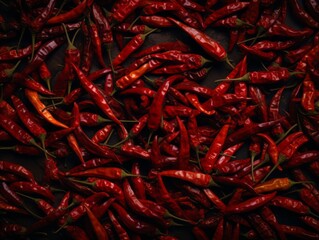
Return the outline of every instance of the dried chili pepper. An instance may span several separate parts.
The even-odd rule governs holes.
[[[235,205],[226,206],[224,213],[228,215],[230,214],[241,213],[252,211],[264,205],[269,202],[276,196],[276,192],[273,192],[268,194],[251,198],[245,201],[239,203]]]
[[[224,49],[219,43],[209,37],[209,36],[202,32],[194,28],[188,26],[172,18],[167,18],[183,30],[201,46],[210,56],[219,61],[225,61],[229,63],[231,65],[229,62],[226,51]]]

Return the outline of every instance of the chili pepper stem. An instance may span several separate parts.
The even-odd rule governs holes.
[[[42,148],[44,149],[45,158],[48,159],[48,151],[46,150],[45,143],[46,134],[40,134],[42,135],[38,136],[40,140]]]
[[[318,215],[314,213],[310,210],[309,209],[309,214],[316,218],[319,218],[319,215]]]
[[[47,150],[36,143],[34,139],[33,138],[30,142],[31,144],[44,152],[44,153],[49,155],[50,156],[54,158],[56,158],[56,156],[55,156],[47,151]]]
[[[269,172],[264,178],[261,182],[261,183],[265,182],[268,178],[273,172],[277,167],[278,169],[278,166],[286,160],[284,156],[280,155],[278,159],[278,161]]]
[[[66,222],[55,231],[52,233],[57,234],[58,233],[65,227],[69,224],[67,220]]]
[[[33,59],[35,50],[35,41],[36,35],[37,34],[33,33],[31,35],[32,44],[31,42],[32,46],[32,50],[30,59],[30,63]]]
[[[1,0],[0,1],[0,3],[6,7],[9,7],[9,5],[8,5]]]
[[[73,178],[68,179],[71,180],[71,181],[85,185],[92,186],[95,184],[93,183],[92,183],[85,181],[77,180]]]
[[[241,77],[237,78],[227,79],[220,79],[214,81],[216,82],[226,82],[241,81],[249,81],[249,73],[247,73]]]
[[[294,128],[298,126],[298,124],[293,124],[295,125],[291,126],[291,128],[287,130],[288,131],[281,136],[280,137],[276,142],[276,144],[277,144],[283,140]]]
[[[62,2],[60,7],[59,8],[56,14],[55,15],[55,16],[59,15],[67,1],[68,0],[63,0],[63,2]]]
[[[196,162],[199,166],[200,162],[199,149],[198,145],[195,149],[196,158],[197,162]]]
[[[257,154],[255,154],[257,153],[253,151],[251,154],[251,173],[252,181],[255,182],[254,169],[254,161]]]
[[[167,211],[166,210],[165,217],[170,218],[171,218],[181,221],[185,222],[189,222],[191,221],[181,218],[180,218],[174,215]]]
[[[147,144],[146,146],[147,148],[150,146],[152,135],[153,137],[154,131],[151,131],[147,140]]]
[[[246,39],[237,43],[239,45],[247,42],[253,40],[255,41],[260,38],[266,37],[266,34],[263,34],[258,36],[258,33],[256,37]]]
[[[107,145],[107,144],[109,141],[114,131],[112,128],[111,132],[108,137],[103,144],[103,145]]]
[[[34,217],[38,219],[41,219],[41,217],[32,211],[24,204],[22,205],[24,209]],[[32,200],[35,201],[37,201],[37,198],[33,198],[31,197],[18,192],[17,193],[17,194]]]
[[[35,201],[35,202],[39,200],[39,198],[30,197],[30,196],[23,194],[19,192],[17,192],[17,194],[31,200]]]
[[[129,138],[130,137],[127,137],[123,139],[115,144],[111,145],[106,145],[111,148],[115,148],[127,141]]]
[[[116,72],[115,70],[112,61],[113,63],[112,59],[111,48],[108,44],[106,48],[107,48],[107,53],[109,60],[111,69],[113,74],[117,73]],[[112,97],[114,90],[115,92],[115,88],[111,94]]]
[[[130,31],[132,27],[132,26],[141,18],[139,16],[135,18],[128,28]]]
[[[112,96],[118,91],[117,88],[114,88],[114,89],[110,95]]]
[[[12,75],[15,71],[19,65],[21,61],[21,60],[17,62],[11,69],[7,69],[5,72],[6,72],[7,76],[12,76]]]
[[[22,41],[22,39],[24,35],[26,27],[23,27],[18,41],[17,48],[18,50]]]
[[[54,192],[67,192],[65,190],[52,187],[50,187],[50,190]]]
[[[233,70],[235,68],[234,65],[233,65],[228,57],[229,56],[226,56],[225,61]]]
[[[253,45],[255,43],[258,38],[261,38],[259,37],[265,35],[263,34],[262,34],[264,30],[264,29],[260,27],[261,28],[258,28],[257,34],[255,38],[251,39],[254,41],[250,44]]]
[[[173,221],[170,221],[170,224],[168,225],[176,227],[181,227],[185,225],[181,224],[180,224]]]

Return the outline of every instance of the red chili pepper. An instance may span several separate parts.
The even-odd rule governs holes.
[[[159,175],[162,176],[175,178],[180,179],[193,184],[197,186],[202,187],[217,186],[212,177],[208,174],[201,173],[199,172],[195,172],[183,170],[166,170],[159,172]]]
[[[211,190],[207,188],[203,190],[205,194],[208,198],[217,208],[218,209],[222,212],[225,210],[226,206],[222,200]]]
[[[219,61],[224,61],[229,62],[226,51],[224,49],[219,43],[214,40],[204,33],[194,28],[188,26],[174,19],[170,18],[167,18],[183,30],[201,46],[210,56]]]
[[[228,215],[233,214],[243,213],[255,210],[256,209],[263,206],[273,199],[276,195],[276,192],[272,192],[272,193],[260,196],[254,197],[234,205],[231,205],[227,206],[224,212],[224,214]]]
[[[25,236],[24,235],[26,232],[27,228],[21,225],[17,224],[12,224],[6,223],[8,224],[1,224],[1,228],[2,230],[0,234],[1,239],[2,238],[13,237]]]
[[[80,51],[73,45],[74,37],[72,41],[71,41],[66,28],[64,24],[63,25],[64,30],[65,28],[65,32],[68,43],[68,45],[65,51],[64,58],[64,67],[63,69],[56,79],[53,90],[56,95],[59,96],[64,96],[66,92],[69,94],[71,90],[71,85],[74,78],[74,71],[72,68],[71,64],[76,64],[74,65],[79,66],[80,62]]]
[[[54,196],[50,190],[35,183],[18,181],[20,182],[15,182],[11,184],[10,183],[10,188],[14,191],[27,193],[31,193],[38,194],[52,201],[54,201],[55,197]]]
[[[69,128],[64,124],[55,119],[47,109],[46,107],[41,101],[37,92],[31,90],[25,89],[25,94],[27,98],[31,103],[33,106],[37,111],[39,115],[52,124],[56,126],[64,128]]]
[[[205,20],[204,25],[206,29],[209,25],[210,25],[218,20],[223,18],[229,15],[231,15],[247,7],[251,3],[247,2],[236,2],[225,6],[215,11],[208,16]]]
[[[119,238],[125,240],[129,240],[130,238],[127,232],[122,226],[115,216],[112,212],[112,211],[109,210],[108,213],[108,215],[112,224],[115,229],[115,230],[117,233]]]
[[[66,226],[65,228],[68,233],[73,239],[80,240],[88,240],[90,239],[84,230],[80,227],[73,225],[74,226],[69,225],[71,226]]]
[[[221,218],[219,221],[219,222],[214,233],[213,238],[215,240],[222,240],[224,235],[224,218]]]
[[[99,240],[105,240],[109,239],[106,231],[103,226],[97,218],[88,207],[85,206],[86,212],[90,220],[91,224],[92,227],[96,237]]]
[[[268,223],[262,219],[262,217],[258,214],[252,213],[248,215],[248,218],[249,222],[253,227],[257,231],[258,235],[265,239],[276,239],[276,235],[275,233],[269,224],[270,223]]]
[[[148,124],[148,128],[153,131],[157,130],[160,127],[161,123],[162,112],[163,104],[166,94],[173,83],[181,78],[181,76],[176,75],[171,76],[172,77],[167,78],[165,82],[161,85],[156,94],[154,98],[150,107],[149,114]]]
[[[125,61],[128,57],[130,55],[139,48],[141,47],[144,42],[146,37],[153,32],[157,30],[158,29],[154,29],[144,34],[139,34],[133,37],[126,45],[116,57],[113,61],[112,63],[115,67],[116,66],[120,64]]]
[[[99,33],[101,36],[101,42],[104,44],[111,44],[113,41],[113,36],[110,24],[107,18],[105,17],[101,8],[98,4],[94,3],[93,2],[92,9],[92,13],[95,23],[96,24],[99,31]]]
[[[293,0],[290,5],[293,12],[298,19],[309,26],[309,27],[318,29],[319,27],[319,22],[318,22],[314,19],[305,11],[302,8],[299,2],[295,0]]]
[[[78,177],[97,177],[106,178],[112,180],[120,180],[123,178],[132,176],[133,178],[135,175],[127,173],[127,172],[120,168],[112,167],[99,167],[97,168],[89,169],[78,172],[67,173],[67,176]]]
[[[301,101],[301,104],[304,110],[309,111],[314,111],[315,109],[315,95],[314,97],[315,91],[315,87],[314,83],[311,79],[309,75],[310,74],[307,74],[303,81],[303,93]]]
[[[319,20],[318,14],[319,14],[318,6],[318,2],[317,2],[313,0],[306,0],[304,3],[304,5],[306,12],[318,22]]]
[[[31,172],[27,169],[21,165],[18,164],[5,161],[0,161],[0,171],[8,172],[19,176],[23,178],[32,182],[35,182],[34,176],[33,176],[32,172]]]
[[[308,214],[310,213],[310,209],[304,204],[300,201],[295,199],[289,198],[287,197],[277,196],[270,201],[270,205],[286,209],[286,210],[291,211],[295,213],[302,214]]]
[[[281,224],[280,226],[282,230],[285,234],[294,237],[292,238],[306,239],[310,240],[314,240],[319,238],[319,234],[314,232],[312,232],[303,228],[298,226],[294,226],[286,225]]]
[[[106,115],[117,124],[121,127],[122,132],[125,134],[126,130],[123,124],[119,121],[106,101],[105,97],[104,97],[102,92],[91,82],[88,80],[84,74],[76,65],[72,64],[72,66],[74,69],[80,81],[82,86],[89,94],[92,98],[93,100]]]
[[[314,192],[307,188],[304,188],[300,190],[299,195],[303,202],[306,204],[317,213],[319,213],[319,202]]]
[[[103,58],[102,49],[102,43],[99,35],[98,28],[94,22],[89,18],[89,24],[88,28],[91,35],[92,44],[94,48],[94,51],[97,57],[97,59],[99,63],[102,67],[106,68],[106,66]]]
[[[83,201],[82,201],[80,205],[74,208],[69,212],[60,218],[58,222],[62,227],[65,227],[67,225],[75,222],[86,213],[86,207],[89,208],[91,208],[98,203],[103,199],[107,197],[109,197],[108,194],[102,192],[100,193],[96,193],[92,194]]]
[[[188,169],[189,162],[190,156],[190,147],[188,135],[187,130],[185,126],[181,120],[177,117],[177,121],[179,126],[180,132],[180,141],[179,154],[177,160],[179,170],[180,169]]]
[[[319,227],[319,220],[313,217],[309,216],[301,216],[300,219],[306,224],[311,227],[315,230],[317,230]]]
[[[143,6],[145,4],[143,1],[139,0],[135,0],[131,1],[119,2],[119,3],[114,5],[112,9],[112,13],[111,18],[115,20],[116,22],[120,23],[122,22],[132,13],[139,7]]]
[[[54,24],[72,21],[82,15],[87,8],[88,7],[92,5],[93,1],[89,0],[84,0],[75,7],[67,12],[57,15],[49,19],[48,19],[47,23],[50,24]]]
[[[214,140],[210,146],[208,151],[205,156],[206,157],[201,160],[200,164],[204,171],[205,172],[211,172],[217,160],[222,149],[228,133],[229,127],[230,126],[227,122],[221,129],[217,136],[216,136]]]
[[[120,220],[124,223],[124,225],[132,231],[136,232],[137,233],[142,233],[148,235],[154,236],[156,234],[157,230],[154,226],[149,223],[142,221],[132,216],[122,207],[119,204],[115,203],[112,206],[112,208],[116,211],[119,216]]]
[[[151,60],[145,63],[137,69],[129,72],[128,74],[118,79],[115,84],[118,88],[123,89],[134,83],[136,81],[142,76],[146,73],[156,68],[162,64],[160,61],[155,60]]]

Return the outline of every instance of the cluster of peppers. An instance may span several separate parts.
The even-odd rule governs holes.
[[[43,239],[47,236],[67,239],[156,239],[165,240],[184,239],[213,240],[242,239],[319,239],[319,189],[317,184],[319,173],[319,9],[318,1],[279,0],[219,1],[165,0],[161,1],[125,0],[68,0],[23,0],[7,1],[1,0],[0,29],[0,76],[1,90],[0,113],[0,150],[11,153],[0,160],[0,239]],[[228,50],[210,32],[229,35]],[[230,73],[222,80],[211,79],[212,71],[221,69]],[[30,169],[30,161],[37,161],[41,166],[41,174]],[[175,39],[159,42],[158,37],[168,35],[173,31]],[[240,57],[239,62],[231,62],[228,55],[234,53]],[[288,24],[290,15],[296,22],[298,29]],[[20,153],[19,161],[8,161]]]

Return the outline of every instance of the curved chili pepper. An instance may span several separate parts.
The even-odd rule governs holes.
[[[107,240],[108,238],[107,232],[106,231],[103,226],[97,218],[90,209],[86,206],[85,205],[86,212],[90,220],[91,224],[91,225],[93,228],[94,233],[98,240]]]
[[[287,190],[291,187],[296,184],[298,184],[298,182],[294,182],[292,181],[288,178],[272,178],[272,179],[254,186],[256,193],[261,193],[275,191],[280,191]]]
[[[149,223],[144,222],[132,216],[122,207],[119,204],[115,203],[112,206],[112,208],[116,211],[119,216],[120,220],[123,222],[126,227],[135,232],[153,236],[157,233],[157,229],[152,225]]]
[[[92,14],[98,29],[101,36],[101,42],[104,44],[111,44],[113,41],[113,35],[112,33],[110,24],[107,18],[105,17],[101,8],[98,4],[94,3],[93,2],[92,9]]]
[[[303,10],[299,2],[295,0],[294,0],[290,3],[293,3],[289,6],[291,6],[293,12],[299,20],[308,25],[309,27],[318,29],[319,27],[319,22],[318,22],[311,17],[307,12]]]
[[[162,110],[163,104],[166,94],[170,88],[171,84],[180,79],[180,76],[176,75],[178,76],[172,76],[167,79],[166,80],[160,87],[157,92],[154,98],[150,107],[149,114],[148,124],[148,128],[153,131],[157,130],[160,126],[161,124]]]
[[[317,230],[319,227],[319,220],[313,217],[309,216],[301,216],[300,219],[306,224],[311,227],[315,230]]]
[[[310,209],[304,204],[300,201],[295,199],[289,198],[287,197],[277,196],[271,200],[269,204],[273,206],[274,206],[286,209],[286,210],[291,211],[295,213],[302,214],[308,214],[310,213]]]
[[[274,165],[276,165],[277,164],[279,155],[276,143],[274,141],[271,137],[263,133],[259,133],[256,135],[262,138],[267,142],[268,146],[267,150],[270,157]]]
[[[89,93],[93,100],[106,115],[117,124],[121,127],[121,129],[125,134],[126,130],[123,124],[117,119],[112,110],[106,101],[106,100],[102,93],[93,83],[88,80],[84,74],[77,66],[72,63],[72,67],[73,67],[80,81],[83,88]]]
[[[188,26],[174,19],[169,17],[168,19],[171,21],[183,30],[201,46],[210,56],[219,61],[224,61],[229,62],[226,51],[224,49],[219,43],[214,40],[204,33],[194,28]]]
[[[47,23],[50,24],[54,24],[72,21],[73,20],[79,17],[93,2],[94,1],[88,0],[84,0],[74,8],[69,11],[55,16],[49,19],[48,19]]]
[[[33,106],[37,111],[39,115],[52,124],[56,126],[64,128],[68,128],[66,125],[60,122],[54,118],[51,114],[46,108],[46,107],[41,101],[37,92],[31,90],[25,89],[25,94],[28,99],[32,104]]]
[[[208,174],[201,173],[199,172],[195,172],[183,170],[165,170],[158,173],[160,174],[158,175],[162,176],[175,178],[180,179],[193,184],[197,186],[201,187],[218,186],[214,181],[212,177]]]
[[[218,157],[219,157],[219,153],[220,153],[222,149],[227,136],[230,125],[231,124],[226,123],[221,129],[210,146],[208,151],[205,156],[200,162],[201,167],[203,168],[204,172],[211,172],[213,169]]]
[[[239,203],[235,205],[231,205],[227,206],[224,212],[224,214],[228,215],[233,214],[243,213],[255,210],[256,209],[263,206],[269,202],[276,196],[276,192],[273,192],[265,195],[254,197]]]
[[[32,182],[35,182],[35,180],[32,172],[31,172],[27,169],[21,165],[14,163],[13,163],[6,161],[0,161],[0,171],[2,171],[12,173]]]
[[[120,168],[112,167],[99,167],[97,168],[89,169],[77,172],[68,173],[66,174],[67,176],[78,177],[98,177],[105,178],[113,180],[120,180],[123,178],[132,176],[133,178],[135,175],[127,173],[126,171]]]
[[[262,218],[259,214],[252,213],[248,215],[248,218],[249,222],[256,230],[259,236],[260,236],[264,239],[276,239],[276,235],[275,233],[269,224],[263,219]]]
[[[311,190],[307,188],[304,188],[299,191],[299,195],[304,203],[307,205],[317,213],[319,213],[319,202],[314,192]]]
[[[236,2],[225,6],[215,11],[208,16],[205,20],[204,25],[206,29],[209,25],[210,25],[216,21],[225,17],[229,15],[231,15],[247,7],[251,3],[247,2]]]
[[[112,212],[112,211],[109,210],[108,213],[108,215],[113,226],[114,226],[115,230],[117,233],[120,239],[127,240],[131,239],[130,238],[126,230],[122,227],[120,223]]]

